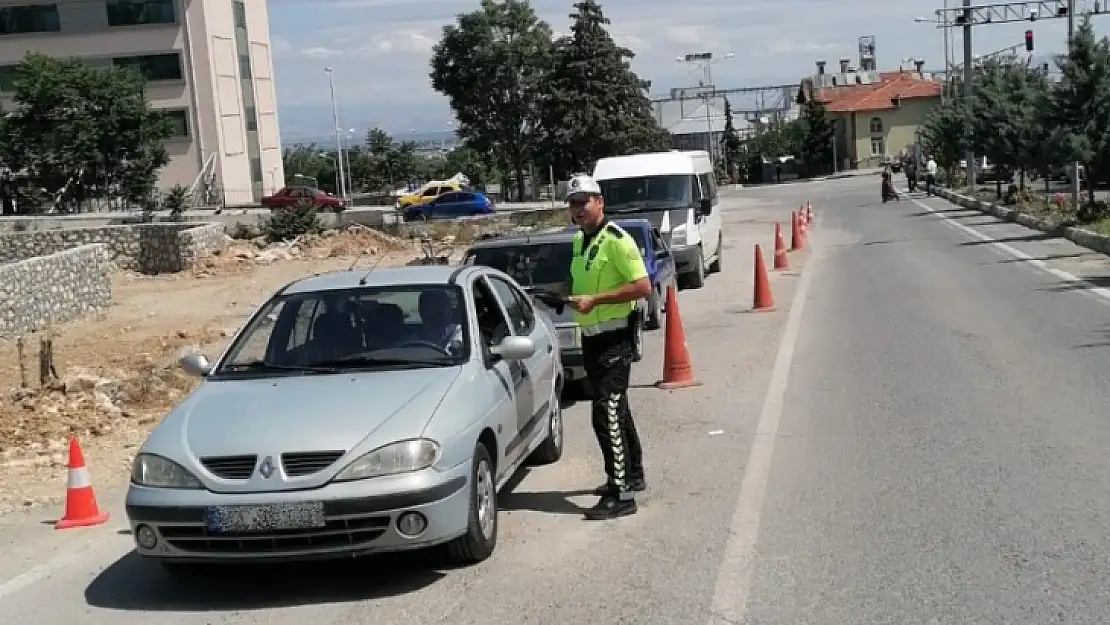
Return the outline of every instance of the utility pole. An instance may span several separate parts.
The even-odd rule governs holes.
[[[965,8],[965,23],[963,31],[964,47],[964,98],[965,126],[964,130],[966,145],[965,156],[968,188],[974,188],[975,182],[975,157],[973,147],[973,66],[972,37],[971,0],[962,0]]]
[[[336,143],[336,165],[339,197],[347,199],[346,181],[341,134],[341,130],[339,125],[338,108],[335,89],[334,70],[330,66],[325,68],[325,72],[328,73],[331,99],[333,110],[333,120]]]
[[[1072,173],[1070,182],[1072,202],[1077,211],[1079,207],[1080,182],[1079,177],[1080,165],[1077,161],[1072,164]],[[1069,55],[1074,37],[1075,20],[1074,15],[1075,4],[1074,0],[1068,0],[1067,9],[1068,31],[1067,42]]]

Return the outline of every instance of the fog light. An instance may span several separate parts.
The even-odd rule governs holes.
[[[158,542],[158,538],[156,532],[150,526],[144,525],[139,525],[135,532],[136,541],[141,548],[148,549],[154,549]]]
[[[418,536],[424,532],[427,526],[427,520],[422,514],[415,512],[406,512],[399,516],[396,523],[399,533],[407,537],[414,537]]]

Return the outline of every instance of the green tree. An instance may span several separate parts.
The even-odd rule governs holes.
[[[151,108],[145,96],[145,80],[137,72],[120,68],[95,68],[75,59],[61,59],[30,52],[17,66],[13,108],[0,122],[0,160],[13,171],[27,171],[30,186],[43,188],[54,197],[78,207],[87,199],[120,196],[135,202],[147,201],[156,183],[159,170],[170,160],[163,142],[173,134],[173,126],[164,113]]]
[[[533,156],[540,130],[540,102],[547,87],[544,83],[550,62],[552,44],[550,27],[538,18],[532,6],[525,0],[483,0],[476,11],[458,16],[457,23],[444,26],[441,40],[433,48],[430,76],[433,88],[447,97],[458,121],[457,134],[473,148],[492,154],[501,170],[514,172],[519,195],[525,195],[525,171]]]
[[[801,120],[804,130],[800,148],[807,173],[812,176],[824,173],[832,165],[833,153],[833,141],[835,137],[835,127],[833,121],[829,118],[825,105],[815,98],[810,98],[805,102]]]
[[[735,160],[741,149],[742,142],[735,128],[732,108],[729,100],[726,96],[724,100],[724,106],[725,126],[723,136],[721,140],[721,147],[724,154],[725,164],[730,176],[733,174],[733,167]]]
[[[337,164],[336,153],[323,150],[314,144],[298,144],[283,151],[283,165],[286,185],[298,185],[305,184],[305,179],[315,180],[320,189],[332,193],[337,193]]]
[[[923,158],[933,157],[939,168],[951,175],[962,157],[965,117],[963,110],[962,86],[955,84],[954,97],[933,107],[926,116],[921,126],[922,146],[924,151]]]
[[[633,51],[616,45],[606,27],[611,23],[595,0],[581,0],[573,5],[575,12],[571,14],[570,35],[555,42],[552,58],[552,70],[544,82],[546,93],[541,103],[544,126],[541,152],[549,158],[540,165],[554,165],[556,175],[565,176],[577,171],[587,171],[599,158],[667,149],[668,135],[659,127],[644,89],[645,83],[630,68]]]

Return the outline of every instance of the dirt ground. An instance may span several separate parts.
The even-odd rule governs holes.
[[[39,335],[25,336],[22,373],[17,342],[0,342],[0,440],[0,515],[62,499],[66,477],[66,450],[70,433],[79,437],[95,486],[124,485],[137,446],[166,412],[197,384],[175,365],[181,352],[201,348],[211,356],[223,347],[246,317],[280,286],[303,276],[360,265],[404,265],[421,255],[418,245],[364,228],[357,227],[285,244],[266,246],[260,241],[236,241],[226,250],[207,259],[188,273],[149,277],[119,272],[113,278],[114,304],[106,315],[51,330],[56,380],[41,388],[39,384]]]

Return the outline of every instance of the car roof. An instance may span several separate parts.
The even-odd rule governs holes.
[[[384,268],[356,267],[347,271],[338,271],[315,275],[292,282],[282,289],[281,294],[309,293],[335,290],[402,285],[451,285],[455,279],[469,272],[481,271],[481,268],[438,265],[432,266],[392,267]],[[364,278],[366,283],[361,283]]]
[[[592,177],[599,181],[624,178],[665,175],[684,175],[712,173],[713,169],[706,151],[670,151],[601,158],[596,165]]]
[[[495,248],[512,246],[570,242],[574,239],[576,230],[559,230],[517,235],[508,235],[496,236],[476,241],[470,246],[470,250]]]

